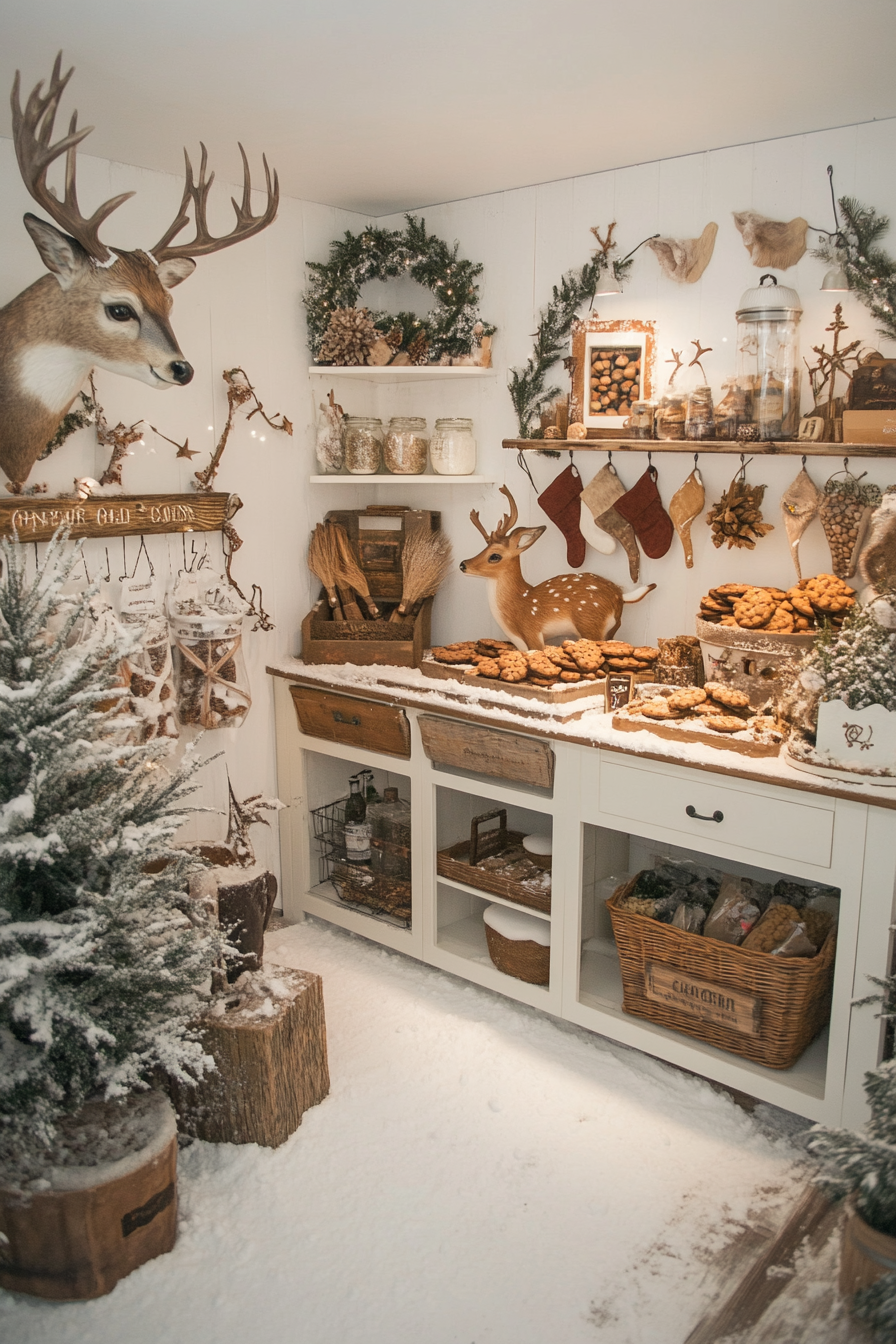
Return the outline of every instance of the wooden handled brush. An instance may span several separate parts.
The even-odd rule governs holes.
[[[319,524],[313,530],[309,546],[307,563],[310,570],[320,581],[327,593],[334,620],[344,619],[336,589],[336,577],[332,543],[327,527]]]
[[[370,594],[367,579],[360,566],[345,529],[341,524],[331,521],[325,525],[329,535],[336,582],[340,588],[351,588],[363,601],[371,618],[380,619],[380,611]]]
[[[392,611],[389,620],[396,623],[412,617],[423,600],[434,595],[446,577],[452,565],[452,553],[450,541],[441,530],[429,532],[414,532],[406,539],[402,552],[403,585],[401,603]]]

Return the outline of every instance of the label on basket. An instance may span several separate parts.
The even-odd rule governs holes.
[[[345,836],[346,858],[349,863],[369,863],[371,856],[371,826],[368,822],[345,823],[344,832]]]
[[[669,965],[658,963],[647,963],[645,970],[645,996],[649,999],[701,1019],[725,1026],[743,1034],[758,1036],[760,1031],[761,999],[732,988],[724,987],[698,979]]]

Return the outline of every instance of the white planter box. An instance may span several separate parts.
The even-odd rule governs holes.
[[[830,756],[832,764],[838,764],[844,768],[872,773],[883,771],[896,774],[896,713],[886,710],[881,704],[874,704],[862,710],[850,710],[843,701],[838,699],[819,703],[816,751]]]

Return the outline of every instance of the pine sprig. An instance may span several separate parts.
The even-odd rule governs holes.
[[[828,264],[840,264],[848,277],[850,289],[869,309],[879,323],[878,335],[896,341],[896,262],[877,243],[890,227],[889,218],[849,197],[841,197],[838,202],[842,227],[839,233],[819,241],[819,246],[812,255]]]
[[[431,291],[436,304],[423,319],[404,312],[395,316],[383,311],[373,313],[374,324],[385,335],[396,326],[402,327],[403,347],[422,330],[429,340],[429,359],[437,361],[442,355],[461,356],[470,353],[476,334],[491,336],[497,328],[482,321],[478,314],[479,292],[478,279],[484,267],[459,256],[459,244],[450,245],[426,230],[425,221],[407,214],[405,230],[383,230],[370,225],[359,234],[346,233],[331,244],[328,263],[306,263],[312,277],[304,296],[311,354],[316,359],[334,308],[356,306],[362,286],[370,280],[388,280],[406,274]]]
[[[566,344],[575,318],[584,303],[592,304],[600,279],[611,266],[616,280],[620,282],[626,278],[633,264],[631,260],[611,262],[608,255],[616,245],[611,243],[605,248],[601,247],[581,269],[572,269],[563,275],[559,284],[553,286],[551,299],[540,312],[533,350],[524,367],[511,369],[508,389],[517,415],[520,438],[530,438],[534,420],[547,405],[560,394],[560,387],[546,384],[550,368],[566,353]],[[615,226],[611,225],[608,240]]]

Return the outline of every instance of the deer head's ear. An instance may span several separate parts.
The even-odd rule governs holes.
[[[88,263],[88,255],[77,241],[51,225],[28,212],[24,216],[24,223],[45,265],[56,277],[63,290],[68,290]]]
[[[518,528],[510,535],[514,541],[518,552],[527,549],[537,541],[546,529],[545,525],[537,527],[526,527]]]
[[[157,265],[156,270],[157,277],[164,288],[169,289],[173,288],[191,275],[195,269],[196,261],[190,258],[170,258]]]

